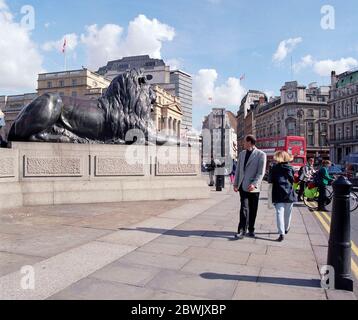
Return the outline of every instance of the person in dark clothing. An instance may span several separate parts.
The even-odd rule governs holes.
[[[326,206],[327,196],[327,186],[333,182],[334,178],[330,176],[328,172],[328,168],[331,166],[331,162],[328,160],[323,160],[322,162],[322,166],[319,171],[318,174],[318,189],[319,193],[318,204],[318,211],[328,211],[325,206]]]
[[[215,173],[216,165],[214,158],[212,158],[210,164],[208,166],[209,177],[210,181],[209,182],[209,186],[211,187],[215,185],[214,178]]]
[[[276,208],[277,218],[277,224],[279,236],[278,241],[283,242],[286,233],[287,235],[290,229],[293,204],[296,200],[293,184],[294,180],[294,170],[289,164],[294,158],[285,151],[277,151],[273,159],[278,163],[272,167],[269,173],[269,177],[268,182],[272,184],[272,202]]]

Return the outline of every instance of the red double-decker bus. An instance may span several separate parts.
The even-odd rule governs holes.
[[[261,150],[267,154],[267,169],[273,161],[273,157],[276,151],[285,151],[294,156],[293,162],[291,163],[295,171],[299,171],[302,166],[306,165],[307,150],[306,145],[306,141],[304,137],[296,136],[286,136],[288,137],[258,139],[257,143],[257,147]]]

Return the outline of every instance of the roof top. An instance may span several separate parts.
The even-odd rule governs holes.
[[[98,72],[99,74],[103,74],[110,70],[123,71],[125,71],[129,69],[133,69],[150,68],[158,66],[166,66],[163,60],[161,59],[154,59],[149,57],[151,56],[147,55],[140,55],[138,56],[134,56],[124,57],[121,59],[110,61],[108,62],[106,66],[99,68]]]
[[[338,75],[338,81],[336,85],[337,88],[345,87],[346,86],[358,82],[358,70],[353,70],[355,71],[349,71],[342,74]]]

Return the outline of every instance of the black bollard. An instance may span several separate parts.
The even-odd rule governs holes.
[[[350,193],[352,188],[352,184],[346,178],[341,176],[333,184],[333,190],[334,194],[333,199],[333,206],[329,244],[328,253],[328,265],[334,267],[335,279],[335,289],[349,291],[353,291],[353,281],[351,275],[351,239],[350,234],[351,230],[350,219]]]

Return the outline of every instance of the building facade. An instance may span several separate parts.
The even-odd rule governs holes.
[[[7,140],[8,134],[13,123],[20,112],[23,108],[29,104],[35,99],[37,98],[37,93],[30,93],[28,94],[18,95],[4,96],[0,96],[0,110],[2,110],[4,114],[5,121],[5,125],[2,129],[2,136],[4,140]]]
[[[247,135],[251,134],[255,135],[256,133],[255,119],[255,115],[254,111],[258,105],[267,102],[267,98],[264,93],[256,90],[249,90],[249,91],[242,100],[239,111],[237,117],[237,132],[238,142],[237,140],[238,148],[238,152],[241,152],[243,149],[244,139]]]
[[[152,115],[152,119],[157,131],[168,135],[177,137],[182,138],[185,133],[181,131],[181,126],[183,115],[179,98],[171,94],[159,86],[154,86],[153,88],[157,96],[156,101],[153,108]]]
[[[232,170],[232,162],[237,159],[237,118],[233,113],[222,108],[213,108],[211,113],[204,119],[202,128],[203,130],[203,150],[202,154],[203,160],[206,163],[210,162],[212,155],[215,160],[224,161],[228,170]]]
[[[5,140],[5,133],[4,129],[6,124],[5,123],[5,115],[0,108],[0,144],[1,142],[1,141]]]
[[[103,94],[110,84],[110,81],[106,79],[102,76],[89,70],[84,68],[85,69],[39,74],[38,79],[38,87],[37,89],[38,95],[42,95],[46,93],[56,93],[62,96],[77,97],[85,99],[97,99]]]
[[[108,62],[107,66],[101,67],[97,73],[111,80],[120,74],[122,74],[132,69],[141,70],[145,76],[149,76],[148,83],[154,85],[158,85],[170,93],[180,98],[183,114],[183,118],[180,129],[190,131],[192,128],[192,76],[180,70],[170,70],[170,67],[166,65],[164,61],[160,59],[153,59],[148,56],[150,55],[137,56],[125,57],[121,59]]]
[[[325,159],[329,159],[328,125],[330,117],[330,109],[328,104],[329,96],[329,86],[318,87],[315,83],[311,84],[307,87],[300,85],[295,81],[285,83],[281,90],[281,96],[273,99],[269,102],[257,108],[256,113],[256,132],[257,138],[263,138],[291,136],[305,136],[307,143],[307,156],[312,157]]]
[[[335,163],[343,163],[345,157],[352,153],[358,153],[358,70],[356,70],[337,75],[333,70],[331,78],[331,87],[329,104],[331,112],[331,119],[329,123],[330,133],[330,148],[332,161]]]

